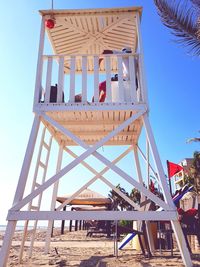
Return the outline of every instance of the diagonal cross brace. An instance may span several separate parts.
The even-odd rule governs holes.
[[[125,121],[119,126],[114,130],[95,144],[94,146],[90,147],[86,144],[80,139],[74,135],[69,131],[58,123],[46,115],[41,113],[41,116],[53,125],[54,125],[59,129],[65,134],[70,136],[73,137],[74,141],[83,147],[87,148],[89,148],[83,153],[76,159],[75,159],[65,167],[56,174],[49,179],[32,192],[11,208],[11,210],[18,210],[25,206],[27,204],[34,198],[57,181],[63,176],[85,159],[93,153],[100,147],[102,146],[115,135],[117,134],[135,120],[139,118],[139,117],[147,110],[143,109]],[[163,202],[165,204],[164,206],[167,205]],[[164,209],[163,205],[160,206],[162,206]],[[152,193],[151,194],[154,196]]]
[[[146,196],[154,202],[158,204],[160,206],[165,210],[171,210],[171,209],[168,204],[167,204],[162,200],[148,190],[141,184],[139,183],[126,173],[123,171],[118,167],[114,165],[107,159],[96,151],[97,152],[93,152],[93,155],[110,168],[115,172],[125,179],[125,180],[131,184],[135,187]],[[66,135],[70,136],[75,142],[83,147],[83,148],[88,149],[89,147],[90,146],[84,143],[81,139],[76,136],[67,129],[62,126],[58,123],[46,115],[42,116],[49,122],[57,128]],[[127,121],[131,119],[130,117]],[[112,133],[111,131],[110,135]],[[137,114],[133,115],[134,116]]]
[[[138,205],[125,195],[104,177],[103,178],[103,174],[107,172],[109,169],[109,167],[108,166],[104,168],[101,172],[98,172],[87,163],[83,161],[83,162],[80,163],[84,166],[94,174],[96,175],[87,183],[83,186],[70,197],[59,206],[58,206],[56,210],[60,210],[69,203],[77,196],[86,188],[93,183],[99,178],[101,180],[110,187],[118,194],[124,199],[132,206],[136,209],[139,210],[140,210],[140,206]],[[112,163],[115,164],[121,159],[129,153],[132,149],[132,147],[130,147],[119,156],[114,160],[113,159]],[[68,148],[64,148],[64,150],[68,152],[69,154],[75,158],[79,157]]]

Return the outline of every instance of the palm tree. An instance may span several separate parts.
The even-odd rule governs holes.
[[[200,56],[200,0],[173,0],[175,1],[167,0],[154,0],[155,6],[156,4],[157,11],[164,25],[172,30],[172,33],[177,37],[176,42],[183,45],[183,46],[188,48],[189,52],[196,56]]]
[[[113,190],[111,190],[108,195],[111,200],[112,200],[113,204],[113,205],[112,209],[117,210],[119,210],[119,208],[122,210],[126,209],[128,204],[127,201],[126,201],[119,195]],[[117,189],[121,191],[124,195],[129,196],[128,192],[126,192],[126,190],[118,184],[116,187]]]
[[[134,188],[133,188],[130,194],[130,197],[133,201],[134,202],[138,204],[140,204],[141,198],[141,194],[138,189]]]

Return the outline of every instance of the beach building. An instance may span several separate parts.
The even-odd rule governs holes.
[[[185,175],[187,176],[188,173],[193,162],[193,158],[185,158],[179,163],[178,164],[184,168],[179,172],[179,173],[174,176],[174,180],[175,190],[178,190],[183,187],[186,183],[185,179]],[[180,201],[180,207],[186,210],[193,208],[198,208],[198,202],[197,195],[196,193],[192,191],[193,192],[187,192]]]
[[[148,240],[152,254],[154,249],[149,225],[150,221],[161,221],[170,220],[184,264],[188,267],[192,266],[190,255],[188,251],[181,227],[178,221],[178,215],[170,194],[149,119],[149,108],[147,87],[145,78],[143,46],[140,26],[142,11],[142,7],[127,7],[123,8],[116,8],[76,10],[41,10],[41,26],[33,109],[35,115],[12,207],[8,212],[7,218],[8,222],[3,244],[0,253],[0,267],[6,266],[10,248],[17,221],[25,221],[24,234],[21,245],[19,261],[23,258],[23,252],[29,221],[34,221],[29,256],[31,257],[38,220],[48,220],[48,227],[45,244],[45,253],[49,252],[53,220],[105,220],[109,221],[126,220],[145,221]],[[133,207],[128,211],[105,210],[101,211],[89,210],[73,210],[67,211],[61,210],[98,179],[99,179],[118,194]],[[81,185],[81,177],[71,181],[80,184],[80,188],[58,206],[56,202],[59,190],[59,182],[62,178],[66,179],[69,172],[81,164],[95,176],[86,183]],[[133,187],[139,190],[142,195],[142,204],[137,204],[116,188],[104,175],[109,170],[113,171]],[[144,185],[144,181],[149,180],[151,173],[155,176],[164,197],[163,201]],[[123,151],[116,159],[110,160],[98,150],[103,146],[113,146],[123,148]],[[133,161],[129,164],[134,164],[136,174],[133,178],[122,166],[116,164],[130,152],[133,156]],[[48,173],[52,142],[56,142],[59,151],[57,156],[55,173],[49,177]],[[25,195],[25,189],[27,182],[33,155],[37,143],[39,147],[32,180],[32,186],[30,192]],[[41,210],[44,192],[50,187],[53,191],[48,210]],[[104,164],[104,168],[100,171],[86,160],[91,155]],[[152,201],[161,208],[157,210],[149,210],[145,205]],[[46,34],[53,51],[45,53]],[[70,162],[64,163],[63,152],[73,158]],[[73,152],[73,147],[80,147],[83,151],[80,155]],[[139,146],[142,135],[144,131],[143,146]],[[41,137],[37,134],[42,127]],[[141,166],[145,166],[145,173]]]
[[[184,159],[180,162],[178,164],[183,167],[183,170],[182,170],[175,175],[174,178],[175,190],[178,189],[180,189],[185,183],[184,177],[187,173],[190,168],[192,164],[193,159],[191,158],[186,158]]]

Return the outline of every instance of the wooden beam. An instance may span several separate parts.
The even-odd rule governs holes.
[[[152,211],[142,211],[144,212],[136,211],[73,211],[35,211],[11,211],[10,209],[7,219],[12,221],[19,220],[17,221],[24,220],[28,220],[26,219],[33,220],[150,220],[154,221],[161,220],[159,221],[172,220],[177,220],[177,211],[164,211],[160,212]]]
[[[84,120],[55,120],[58,122],[62,125],[65,126],[77,126],[81,125],[79,126],[85,125],[90,126],[99,125],[103,126],[110,125],[119,125],[125,120],[105,120],[107,119],[103,120],[86,120],[88,119]]]
[[[73,134],[78,136],[81,137],[90,137],[95,136],[93,137],[98,136],[105,136],[110,133],[111,129],[110,131],[102,131],[98,130],[94,131],[74,131],[73,129]],[[131,132],[123,131],[119,133],[115,136],[133,136],[135,132],[136,131],[129,131]]]
[[[50,103],[47,105],[44,103],[38,103],[40,104],[34,106],[34,112],[40,113],[41,112],[45,112],[64,111],[115,111],[120,111],[127,110],[125,111],[139,110],[146,109],[146,104],[139,104],[137,105],[133,103],[108,103],[104,102],[98,103],[93,103],[91,102],[87,104],[79,103]]]

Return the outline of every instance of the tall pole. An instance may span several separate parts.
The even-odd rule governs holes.
[[[169,162],[167,159],[167,163],[168,175],[169,186],[171,197],[172,195],[172,190],[171,179],[169,171]]]

